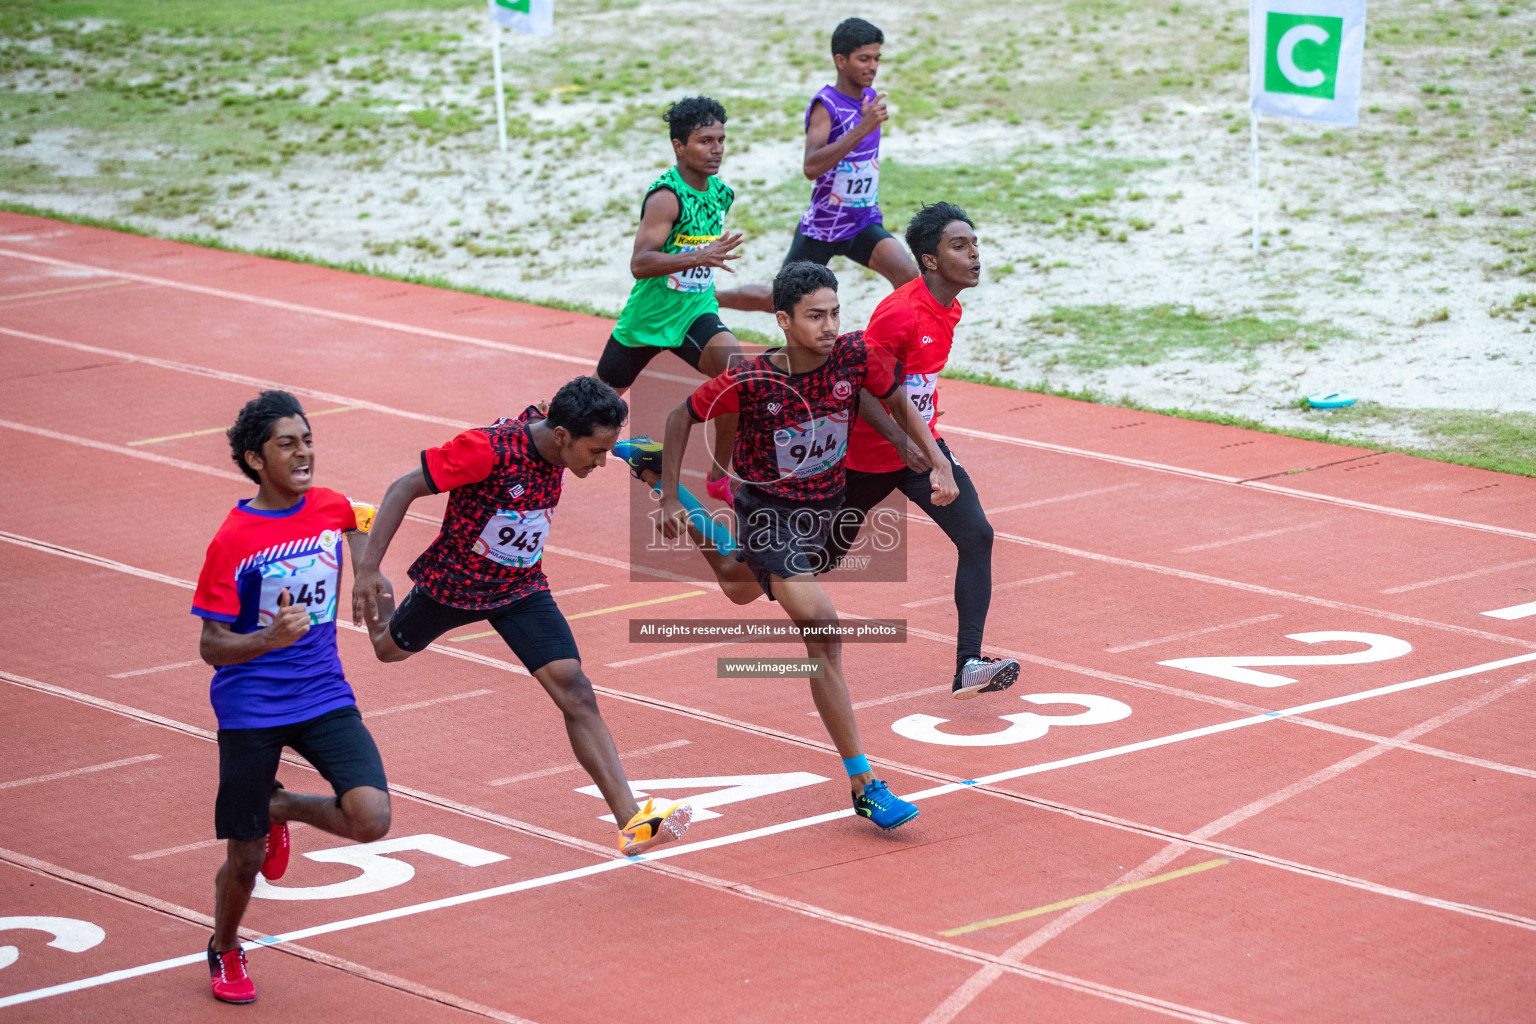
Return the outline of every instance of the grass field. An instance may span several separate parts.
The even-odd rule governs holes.
[[[912,4],[875,3],[860,11],[888,32],[883,78],[895,108],[882,159],[882,209],[894,229],[924,200],[960,201],[981,226],[987,275],[967,299],[956,367],[1003,380],[1355,439],[1530,473],[1536,377],[1536,0],[1398,0],[1371,5],[1360,128],[1347,130],[1265,119],[1264,250],[1257,262],[1247,252],[1246,10],[1213,3],[1026,2],[1004,6],[961,0],[937,13]],[[507,38],[512,153],[496,153],[483,8],[459,3],[375,0],[264,3],[12,0],[0,9],[0,200],[69,215],[114,219],[160,235],[196,234],[237,248],[264,249],[606,311],[622,305],[638,193],[669,160],[657,115],[670,97],[709,90],[731,111],[726,176],[741,197],[731,219],[750,236],[740,277],[767,280],[809,191],[798,171],[803,104],[827,74],[825,10],[800,1],[733,9],[726,26],[716,5],[684,0],[661,7],[601,0],[561,2],[554,39]],[[837,264],[852,321],[865,318],[885,286],[857,266]],[[1327,419],[1297,406],[1301,394],[1353,389],[1363,405]],[[729,321],[761,336],[772,329],[766,316]]]

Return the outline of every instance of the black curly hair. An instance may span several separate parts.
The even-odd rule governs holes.
[[[773,281],[772,303],[775,312],[786,312],[792,315],[795,307],[801,299],[823,288],[830,288],[835,292],[838,286],[836,277],[826,266],[808,261],[797,261],[783,265]]]
[[[699,95],[685,98],[673,103],[663,115],[663,119],[668,123],[672,139],[686,144],[695,129],[717,123],[724,125],[727,119],[725,107],[711,97]]]
[[[940,202],[929,205],[924,205],[908,224],[905,233],[905,239],[920,267],[923,254],[935,255],[945,229],[950,223],[961,221],[974,228],[974,224],[963,209],[952,203]]]
[[[303,418],[308,427],[307,417],[297,399],[286,391],[267,389],[248,402],[240,411],[234,424],[226,431],[232,458],[242,472],[254,482],[260,483],[260,475],[246,463],[245,452],[262,453],[263,446],[271,437],[272,426],[279,420],[293,416]]]
[[[573,379],[561,387],[550,403],[545,423],[551,428],[564,427],[575,439],[590,436],[598,429],[618,429],[625,423],[628,413],[628,405],[611,386],[594,376],[582,376]]]
[[[884,42],[883,32],[873,24],[861,18],[851,17],[840,23],[834,30],[831,37],[831,49],[833,56],[850,56],[855,51],[865,46]]]

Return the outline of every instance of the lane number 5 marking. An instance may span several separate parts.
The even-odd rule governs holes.
[[[63,917],[39,916],[15,916],[11,917],[0,917],[0,932],[17,929],[25,929],[46,932],[51,936],[48,946],[75,953],[84,952],[101,943],[105,937],[105,931],[95,924],[82,920]],[[20,952],[15,945],[0,946],[0,970],[19,960]]]
[[[305,858],[318,862],[348,864],[360,870],[361,874],[343,881],[320,886],[294,887],[272,885],[259,875],[252,896],[276,900],[318,900],[360,895],[392,888],[406,883],[414,877],[415,869],[411,864],[387,855],[407,851],[429,854],[470,868],[507,860],[506,856],[432,834],[421,834],[304,853]]]
[[[1022,695],[1021,699],[1037,705],[1076,704],[1086,709],[1074,715],[1045,716],[1030,712],[998,716],[1009,723],[1008,727],[996,732],[968,735],[943,732],[938,727],[949,720],[923,714],[908,715],[892,724],[893,731],[909,739],[940,745],[972,747],[1009,745],[1042,738],[1052,727],[1103,724],[1120,720],[1132,714],[1131,707],[1117,700],[1097,695],[1068,693]]]
[[[1342,654],[1269,656],[1223,656],[1184,658],[1162,661],[1158,664],[1219,678],[1261,687],[1275,687],[1297,682],[1294,678],[1276,673],[1256,671],[1251,666],[1287,666],[1364,664],[1400,658],[1412,651],[1412,646],[1404,640],[1380,634],[1348,631],[1320,631],[1291,634],[1286,638],[1309,644],[1346,642],[1366,645],[1366,649]]]

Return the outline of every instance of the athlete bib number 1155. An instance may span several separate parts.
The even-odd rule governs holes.
[[[830,201],[832,205],[860,208],[874,206],[878,201],[878,181],[879,177],[878,158],[864,161],[845,160],[837,165],[833,180]]]
[[[669,288],[676,291],[695,293],[708,291],[713,281],[713,269],[705,266],[697,266],[669,274],[667,280]],[[695,251],[703,246],[685,245],[680,247],[680,252],[690,252]]]
[[[501,510],[491,517],[475,545],[477,553],[498,564],[515,567],[529,567],[540,561],[549,526],[550,509],[526,510]]]
[[[843,458],[847,447],[848,413],[821,417],[778,430],[775,435],[777,464],[781,479],[789,477],[807,478],[829,470]]]

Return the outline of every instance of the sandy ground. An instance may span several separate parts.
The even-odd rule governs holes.
[[[1387,65],[1368,46],[1360,140],[1330,153],[1330,141],[1352,131],[1265,118],[1262,125],[1261,256],[1252,258],[1245,71],[1229,68],[1182,95],[1129,93],[1086,130],[1071,112],[984,119],[956,116],[899,117],[887,134],[882,156],[903,165],[999,167],[1048,155],[1143,161],[1095,210],[1112,230],[1071,233],[1012,217],[1005,203],[975,207],[986,269],[981,287],[967,294],[953,363],[1023,383],[1095,391],[1156,406],[1236,412],[1281,427],[1319,427],[1318,419],[1292,406],[1299,395],[1344,389],[1393,409],[1459,409],[1536,412],[1536,310],[1499,311],[1536,287],[1536,276],[1496,267],[1509,254],[1499,241],[1536,223],[1536,116],[1519,106],[1521,81],[1536,82],[1536,58],[1459,57],[1408,48]],[[507,59],[518,88],[510,116],[534,130],[501,154],[490,126],[442,139],[402,133],[359,156],[298,154],[271,170],[232,173],[212,180],[225,191],[182,217],[134,215],[129,208],[143,190],[101,175],[102,160],[189,161],[175,137],[130,137],[64,126],[45,128],[7,152],[50,169],[57,180],[37,186],[0,182],[0,198],[135,223],[160,233],[194,232],[245,248],[282,248],[333,261],[359,260],[540,300],[583,302],[614,312],[624,303],[639,194],[671,157],[656,111],[692,83],[644,91],[621,102],[648,106],[647,119],[602,140],[572,130],[613,115],[618,106],[573,89],[551,98],[534,91],[573,59],[558,41],[508,37]],[[749,23],[696,71],[729,106],[734,95],[770,95],[784,107],[742,126],[721,174],[769,226],[749,237],[737,280],[767,281],[777,266],[810,183],[793,193],[802,151],[795,108],[826,79],[821,60],[796,70],[756,54],[738,78],[723,71],[756,47]],[[1089,368],[1062,357],[1063,338],[1045,323],[1053,307],[1152,307],[1185,305],[1213,317],[1287,317],[1329,332],[1321,344],[1274,343],[1221,358],[1170,348],[1141,363]],[[408,73],[369,89],[370,103],[395,114],[455,101],[485,119],[492,106],[479,95],[490,79],[480,15],[467,11],[417,17],[462,33],[450,54],[397,54],[393,67]],[[660,22],[679,35],[716,6],[681,3],[573,7],[561,31],[621,51],[634,33]],[[307,73],[238,85],[244,91],[305,84],[310,98],[357,88],[345,75],[360,56]],[[839,260],[846,323],[861,324],[887,287],[867,272]],[[1156,33],[1152,10],[1119,16],[1121,35],[1143,33],[1109,55],[1125,74],[1155,63],[1134,44]],[[1021,89],[1085,65],[1083,53],[1064,46],[1020,61]],[[925,28],[908,5],[883,4],[874,9],[898,53],[906,31]],[[1468,109],[1439,130],[1423,107],[1426,86],[1448,88]],[[1536,5],[1517,3],[1493,28],[1536,44]],[[1360,435],[1411,446],[1421,440],[1410,417],[1359,427]],[[777,5],[810,44],[822,19],[819,6]],[[1466,4],[1373,4],[1372,19],[1406,18]],[[18,91],[71,89],[67,75],[11,76]],[[450,81],[440,70],[463,60],[482,65],[469,82]],[[728,314],[726,322],[768,333],[767,315]],[[1407,138],[1404,108],[1413,108],[1425,135]],[[900,85],[906,65],[882,72],[882,84]],[[979,25],[984,7],[954,19]],[[963,86],[962,67],[945,88]]]

